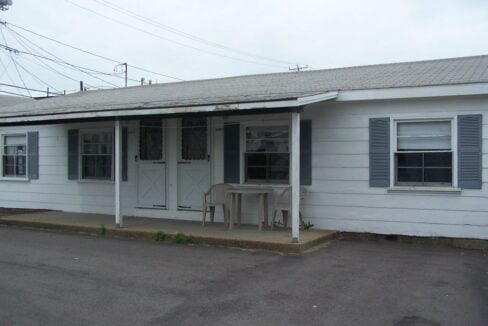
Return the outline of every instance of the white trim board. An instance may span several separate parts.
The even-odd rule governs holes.
[[[436,97],[459,96],[488,95],[488,83],[474,83],[472,84],[462,84],[452,85],[430,86],[408,87],[382,89],[349,90],[340,91],[336,100],[337,101],[357,101],[378,100],[399,99]]]

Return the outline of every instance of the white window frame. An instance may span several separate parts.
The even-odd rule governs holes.
[[[0,155],[0,169],[1,167],[0,176],[0,180],[17,181],[28,181],[29,179],[29,175],[28,171],[29,161],[28,152],[29,154],[28,143],[28,136],[26,132],[14,132],[12,133],[1,133],[0,136]],[[16,177],[4,176],[3,165],[4,155],[5,137],[9,137],[7,136],[24,136],[26,141],[25,145],[26,147],[26,173],[25,177]]]
[[[437,116],[422,117],[392,117],[390,124],[390,187],[393,189],[399,189],[406,188],[414,190],[419,189],[419,190],[426,189],[440,190],[445,189],[458,189],[458,159],[457,136],[457,116],[449,116],[441,115]],[[435,122],[437,121],[447,121],[451,123],[451,149],[453,157],[452,158],[452,182],[451,186],[424,186],[420,185],[416,186],[410,186],[396,185],[395,182],[396,171],[395,160],[395,155],[397,152],[398,139],[397,141],[397,129],[399,123],[418,122]]]
[[[290,172],[289,175],[288,182],[282,183],[278,183],[266,182],[262,183],[256,182],[246,181],[246,168],[245,164],[246,142],[247,140],[246,135],[246,131],[247,127],[284,126],[288,127],[289,133],[288,138],[290,161],[289,166],[291,163],[291,124],[289,120],[282,119],[284,120],[264,121],[247,121],[241,122],[240,135],[240,184],[249,185],[261,185],[277,187],[283,186],[284,187],[290,185]]]
[[[79,182],[108,182],[113,183],[115,180],[115,161],[114,163],[115,157],[115,137],[113,128],[91,128],[87,129],[79,129],[79,136],[78,155],[78,159],[79,165],[78,163]],[[96,133],[99,132],[108,132],[112,133],[112,149],[111,156],[112,154],[111,166],[111,177],[102,179],[92,178],[84,178],[83,175],[83,134],[89,134]]]

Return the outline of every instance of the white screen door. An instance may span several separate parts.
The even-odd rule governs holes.
[[[164,137],[163,121],[160,119],[151,119],[149,120],[141,120],[139,127],[139,154],[136,158],[138,169],[138,206],[145,208],[166,208],[166,173]]]
[[[202,210],[203,195],[208,189],[210,185],[210,173],[209,138],[207,118],[182,118],[179,133],[179,150],[178,173],[179,190],[178,199],[178,209],[197,210]]]

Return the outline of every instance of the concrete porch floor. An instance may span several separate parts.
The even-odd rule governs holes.
[[[278,228],[272,231],[266,228],[260,233],[255,225],[248,225],[236,226],[231,232],[221,223],[208,223],[203,228],[201,222],[166,219],[161,219],[137,217],[124,217],[124,228],[116,228],[113,216],[109,215],[65,212],[55,211],[45,211],[43,212],[18,212],[11,214],[0,215],[0,224],[22,226],[99,234],[104,225],[107,235],[126,237],[151,239],[154,234],[161,231],[168,235],[179,233],[192,236],[193,243],[217,245],[253,249],[261,249],[291,253],[299,253],[335,238],[339,235],[338,231],[314,229],[304,230],[300,232],[301,241],[299,245],[291,243],[291,229]]]

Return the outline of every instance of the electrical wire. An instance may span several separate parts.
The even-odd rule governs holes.
[[[124,22],[110,17],[75,3],[70,0],[64,0],[65,2],[89,12],[95,15],[99,16],[116,23],[151,36],[158,38],[162,40],[170,42],[178,45],[184,47],[197,51],[213,55],[218,56],[237,61],[264,66],[266,66],[283,69],[288,69],[288,67],[282,65],[270,64],[254,61],[244,59],[226,55],[203,49],[184,43],[168,38],[162,36],[158,34],[153,33],[138,27]]]
[[[8,67],[9,67],[11,63],[11,59],[9,62],[6,67],[4,64],[2,59],[1,61],[1,57],[0,59],[0,63],[4,69],[4,71],[3,71],[1,76],[0,77],[4,75],[5,73],[12,84],[16,84],[15,83],[12,78],[8,72]]]
[[[54,87],[48,83],[39,78],[39,77],[27,69],[17,61],[16,60],[16,64],[20,67],[28,74],[38,81],[39,83],[44,85],[50,88],[55,90],[56,92],[60,93],[59,89],[58,89]]]
[[[112,75],[105,73],[93,70],[89,68],[84,67],[75,65],[61,60],[57,60],[44,56],[32,53],[9,47],[4,44],[0,44],[0,48],[2,48],[10,52],[13,51],[16,53],[28,55],[53,62],[59,64],[64,65],[75,68],[79,71],[90,76],[91,77],[99,80],[107,84],[109,84],[115,87],[119,88],[120,86],[117,85],[112,83],[93,75],[94,74],[87,72],[89,71],[93,71],[97,72],[101,74],[106,74],[112,76]]]
[[[76,50],[96,57],[115,63],[120,64],[124,62],[117,60],[86,50],[80,48],[63,42],[49,37],[27,29],[12,23],[8,23],[4,22],[6,24],[13,26],[24,31],[40,37],[56,43]],[[169,75],[160,73],[144,68],[132,65],[133,64],[127,64],[132,68],[142,71],[150,73],[175,80],[184,81],[184,79]]]
[[[33,57],[37,60],[38,64],[32,61],[26,57],[22,58],[28,61],[41,67],[57,74],[65,78],[75,82],[79,84],[79,80],[71,77],[71,76],[65,74],[54,68],[42,60],[37,57]],[[14,38],[25,48],[29,50],[34,53],[39,54],[40,52],[35,49],[25,42],[15,34],[13,34]],[[96,87],[88,83],[84,84],[89,87],[96,88]]]
[[[146,23],[161,29],[178,35],[206,45],[236,53],[242,55],[254,58],[277,63],[281,64],[292,65],[296,65],[296,63],[289,62],[255,54],[245,51],[237,49],[208,40],[191,34],[167,25],[161,23],[155,20],[136,13],[113,3],[109,1],[103,0],[91,0],[101,5],[109,8],[118,12]]]
[[[23,94],[16,93],[2,90],[0,90],[0,93],[4,93],[6,94],[19,96],[28,98],[32,98],[32,96],[28,96]],[[5,129],[2,131],[6,131]]]
[[[0,86],[11,87],[11,88],[22,89],[27,89],[21,86],[13,85],[4,83],[0,83]],[[48,91],[46,90],[42,90],[31,88],[27,88],[28,90],[36,92],[45,93]],[[58,95],[64,95],[61,93],[53,92],[49,91],[49,94]]]
[[[40,50],[57,59],[57,60],[43,56],[37,55],[40,58],[44,59],[49,60],[58,64],[65,65],[79,71],[103,82],[111,85],[115,87],[119,87],[119,86],[103,79],[93,75],[95,73],[101,74],[113,77],[124,78],[119,76],[118,76],[107,73],[101,72],[100,71],[84,67],[72,64],[63,60],[57,56],[46,50],[41,47],[28,39],[22,36],[15,31],[6,26],[5,26],[8,30],[22,38],[34,46],[40,49]],[[29,54],[35,56],[35,54],[24,52],[24,54]],[[87,72],[91,71],[92,73]]]
[[[25,88],[27,88],[23,78],[22,77],[15,61],[13,58],[11,51],[8,51],[9,56],[13,63],[19,77],[21,81]],[[2,29],[0,27],[0,32],[4,41],[8,48],[8,44]],[[32,97],[30,92],[31,91],[27,90],[28,95],[31,97]]]

